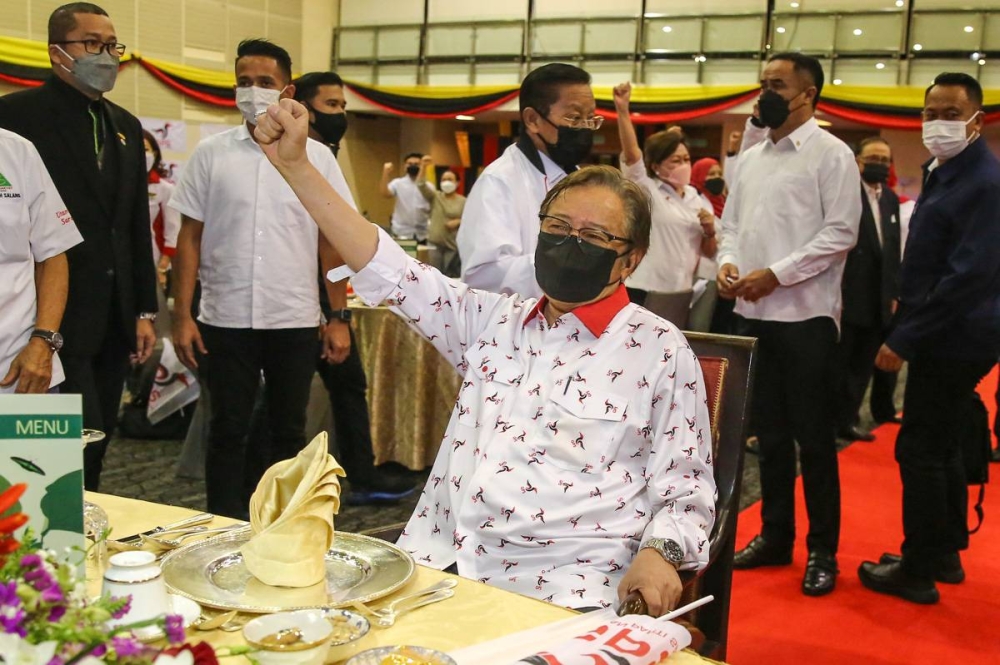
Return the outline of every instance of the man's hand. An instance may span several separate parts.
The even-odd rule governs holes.
[[[6,388],[12,385],[17,381],[15,392],[19,394],[42,394],[47,392],[50,386],[52,371],[52,358],[53,352],[48,343],[39,338],[31,338],[28,343],[13,360],[6,375],[0,383],[0,387]]]
[[[167,283],[167,275],[171,262],[170,255],[162,254],[158,262],[157,269],[157,278],[161,288],[165,288]]]
[[[152,321],[148,319],[136,319],[136,340],[137,350],[132,356],[132,361],[136,364],[142,364],[149,358],[154,348],[156,340],[156,332]]]
[[[743,132],[741,131],[732,131],[729,136],[728,141],[728,153],[738,153],[741,147]]]
[[[683,587],[676,569],[661,556],[656,550],[647,548],[639,551],[618,586],[619,603],[632,591],[638,591],[646,602],[649,614],[655,617],[659,617],[675,608],[680,599]]]
[[[350,324],[340,320],[331,320],[321,330],[322,348],[321,358],[329,364],[338,364],[344,362],[350,353]]]
[[[744,299],[749,302],[755,302],[771,294],[780,284],[774,273],[769,269],[760,269],[752,272],[732,285],[736,296]]]
[[[391,162],[387,162],[383,164],[383,174],[391,174],[394,170],[394,164]]]
[[[278,104],[270,106],[265,113],[258,117],[258,123],[254,132],[261,147],[268,159],[280,172],[285,173],[289,170],[308,163],[308,157],[306,153],[306,143],[309,127],[308,111],[298,102],[288,98],[280,100]]]
[[[904,362],[903,358],[897,354],[889,347],[884,343],[879,350],[875,360],[875,366],[882,371],[891,372],[897,372],[901,369]]]
[[[733,285],[739,281],[739,270],[734,264],[726,263],[721,266],[717,275],[717,285],[720,297],[730,300],[735,299],[736,295]]]
[[[631,90],[631,86],[630,82],[624,82],[614,87],[613,94],[614,104],[617,112],[626,114],[629,113]]]
[[[194,351],[197,350],[200,354],[207,355],[207,351],[196,323],[190,315],[184,316],[177,316],[176,308],[172,326],[172,341],[179,360],[187,367],[193,370],[197,369],[198,365]]]

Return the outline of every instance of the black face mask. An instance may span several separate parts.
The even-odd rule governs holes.
[[[407,165],[406,170],[407,174],[411,177],[416,177],[420,170],[420,166],[415,164],[410,164],[412,165]]]
[[[705,189],[712,195],[721,195],[725,187],[725,180],[720,177],[706,179],[704,185]]]
[[[315,109],[311,109],[315,116],[315,122],[310,124],[316,131],[324,142],[329,145],[338,145],[345,133],[347,128],[347,120],[346,113],[327,113],[319,111]]]
[[[594,131],[584,128],[577,129],[565,126],[557,125],[539,112],[539,114],[544,120],[557,129],[557,141],[553,144],[541,139],[545,145],[548,156],[566,172],[571,172],[577,169],[579,163],[590,154],[593,143]]]
[[[535,254],[535,271],[536,279],[543,292],[550,298],[567,303],[581,303],[590,301],[597,297],[605,287],[613,283],[609,280],[616,260],[627,254],[617,254],[613,249],[600,247],[581,241],[574,237],[566,237],[540,232]]]
[[[866,183],[874,185],[884,183],[888,180],[890,165],[879,163],[865,163],[862,170],[861,177]]]
[[[791,113],[789,106],[790,102],[777,93],[772,90],[766,90],[760,96],[758,102],[758,108],[760,120],[763,125],[772,129],[776,129],[783,125]]]

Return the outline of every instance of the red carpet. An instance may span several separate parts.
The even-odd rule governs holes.
[[[899,425],[884,425],[878,429],[875,443],[854,443],[841,453],[842,526],[837,590],[823,598],[809,598],[799,592],[807,554],[803,542],[807,527],[800,486],[797,493],[797,530],[799,534],[792,567],[735,572],[727,661],[733,665],[815,665],[861,663],[868,665],[1000,664],[1000,465],[992,464],[992,483],[987,486],[985,524],[971,539],[969,550],[962,553],[967,579],[962,585],[937,584],[942,598],[938,605],[920,606],[897,598],[874,593],[862,587],[855,571],[863,560],[875,560],[884,551],[898,552],[901,541],[901,485],[892,450]],[[760,529],[760,504],[756,503],[740,514],[736,544],[742,548]],[[998,377],[995,369],[979,387],[992,416]]]

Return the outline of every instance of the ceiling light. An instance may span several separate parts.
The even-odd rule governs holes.
[[[853,33],[855,36],[861,36],[863,33],[864,32],[860,29],[855,29],[854,28]]]
[[[923,47],[922,48],[922,44],[918,43],[914,43],[916,44],[913,44],[912,49],[915,51],[921,51]]]
[[[983,54],[981,54],[977,51],[978,52],[973,52],[970,57],[970,59],[974,60],[978,60],[981,56]]]
[[[972,26],[965,26],[964,28],[964,32],[968,33],[972,33],[974,31],[974,27]]]
[[[790,7],[795,9],[799,8],[800,4],[799,2],[793,2],[790,2]]]
[[[897,7],[903,7],[905,3],[904,0],[896,0],[895,5]]]
[[[986,64],[986,60],[984,58],[980,58],[978,61],[978,64],[982,66]]]
[[[875,66],[877,70],[878,69],[881,70],[885,68],[885,64],[881,62],[877,62]]]
[[[777,33],[784,34],[786,31],[787,30],[783,27],[777,27],[776,30]]]
[[[475,120],[475,117],[470,115],[465,115],[461,114],[455,116],[456,121],[457,120],[466,121],[471,121]]]
[[[662,30],[664,33],[668,33],[672,32],[672,27],[668,25],[662,26]]]
[[[842,79],[838,78],[832,80],[833,85],[841,85],[842,83]]]
[[[822,119],[816,119],[816,124],[821,127],[830,127],[832,126],[832,122]]]

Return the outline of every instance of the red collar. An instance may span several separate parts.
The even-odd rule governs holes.
[[[152,170],[148,172],[148,183],[152,184],[159,183],[161,178],[160,174],[156,170]]]
[[[571,313],[579,319],[595,338],[600,336],[619,312],[630,303],[625,286],[620,284],[617,290],[606,298],[574,308]],[[536,316],[543,315],[543,309],[547,302],[547,297],[543,295],[526,317],[524,325],[530,323]]]

